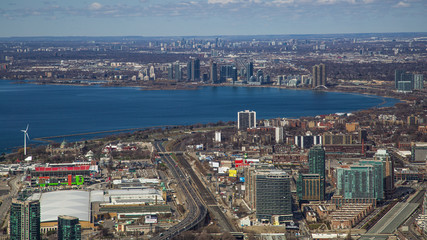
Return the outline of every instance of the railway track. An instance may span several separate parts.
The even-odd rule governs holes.
[[[216,199],[213,195],[205,186],[201,181],[188,162],[183,155],[177,155],[177,159],[183,168],[188,173],[197,189],[199,194],[205,203],[212,214],[212,215],[216,217],[219,222],[219,224],[222,228],[223,231],[232,232],[236,232],[236,227],[232,224],[218,205]]]
[[[181,188],[183,195],[187,197],[186,201],[188,212],[183,220],[179,223],[173,226],[166,231],[161,233],[151,239],[160,240],[171,239],[176,236],[183,232],[191,229],[195,227],[205,220],[207,213],[207,208],[199,198],[194,188],[185,177],[184,173],[179,166],[176,165],[175,161],[171,158],[169,154],[161,154],[166,151],[163,147],[161,142],[155,142],[154,145],[157,150],[160,154],[163,162],[167,165],[171,172],[174,178],[178,180],[179,185]]]

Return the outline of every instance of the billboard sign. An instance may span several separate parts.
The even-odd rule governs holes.
[[[89,170],[90,166],[88,165],[82,165],[84,166],[68,167],[37,167],[35,168],[36,172],[49,172],[66,171],[85,171]]]
[[[237,177],[237,170],[234,170],[230,169],[229,172],[229,177]]]
[[[241,158],[236,158],[235,161],[235,166],[236,168],[248,166],[250,164],[247,164],[246,160],[245,160]]]
[[[157,217],[156,215],[146,215],[145,218],[145,223],[148,224],[156,223],[158,222]]]

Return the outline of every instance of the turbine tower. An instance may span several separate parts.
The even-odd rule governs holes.
[[[26,154],[26,141],[28,137],[28,141],[30,139],[28,134],[28,130],[29,126],[27,123],[27,127],[26,130],[22,130],[20,131],[24,133],[24,157]]]

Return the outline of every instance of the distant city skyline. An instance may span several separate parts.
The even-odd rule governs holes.
[[[201,36],[224,35],[258,35],[281,34],[312,34],[398,32],[427,32],[427,13],[427,1],[419,0],[164,0],[160,1],[150,0],[141,0],[115,1],[111,0],[81,1],[72,1],[50,0],[41,1],[19,0],[3,0],[0,6],[0,17],[2,24],[2,29],[0,37],[29,36]]]

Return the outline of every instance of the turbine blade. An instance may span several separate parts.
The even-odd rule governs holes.
[[[28,123],[25,131],[27,132],[29,127],[29,125]]]
[[[29,141],[30,139],[29,134],[26,132],[26,136],[28,139]]]

